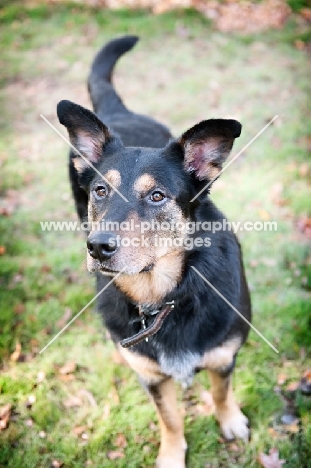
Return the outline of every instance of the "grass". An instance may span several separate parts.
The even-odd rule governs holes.
[[[235,148],[236,153],[277,113],[279,119],[231,167],[213,187],[212,196],[231,219],[240,221],[277,220],[278,232],[240,232],[254,309],[254,325],[281,351],[277,356],[253,331],[239,357],[235,380],[236,394],[252,424],[252,440],[248,446],[222,444],[214,418],[198,415],[195,410],[202,390],[208,386],[207,376],[201,373],[196,379],[193,388],[184,395],[187,412],[185,430],[189,448],[188,460],[191,468],[213,467],[258,467],[257,454],[276,446],[287,467],[306,467],[310,459],[311,432],[310,399],[298,393],[289,397],[285,390],[286,384],[297,381],[310,364],[310,291],[311,287],[310,248],[307,239],[296,227],[301,216],[310,216],[310,166],[307,150],[311,130],[307,98],[310,86],[306,53],[293,47],[294,39],[302,36],[298,24],[292,22],[283,30],[250,37],[219,34],[202,17],[191,11],[171,13],[156,17],[146,12],[114,12],[73,5],[43,5],[27,7],[19,2],[8,2],[0,12],[1,41],[4,46],[1,82],[1,206],[6,206],[6,215],[0,216],[2,254],[0,260],[1,282],[0,317],[0,355],[2,362],[0,381],[0,405],[12,404],[10,425],[0,433],[0,466],[19,468],[48,467],[56,460],[66,467],[152,467],[159,443],[154,409],[131,371],[116,361],[113,347],[95,314],[89,309],[41,356],[37,352],[62,328],[62,320],[80,310],[94,295],[94,282],[86,273],[84,262],[84,237],[76,232],[41,232],[39,221],[76,219],[67,178],[67,147],[38,115],[43,114],[59,128],[55,113],[56,103],[64,97],[90,107],[85,82],[94,53],[107,39],[126,33],[138,34],[143,38],[135,50],[117,65],[116,84],[129,107],[156,117],[169,125],[176,135],[202,119],[212,117],[235,117],[243,123],[243,133]],[[274,429],[288,399],[301,417],[300,433],[282,433]],[[117,435],[123,433],[127,441],[124,458],[109,460],[107,453],[112,450],[120,451]],[[61,374],[61,367],[73,360],[77,366],[67,375]],[[17,362],[10,359],[17,342],[21,343],[21,353]],[[276,390],[280,373],[286,375],[281,394]],[[82,434],[76,435],[73,429],[84,425]],[[77,406],[69,406],[73,396],[79,399]],[[35,403],[29,404],[29,395],[35,396]]]

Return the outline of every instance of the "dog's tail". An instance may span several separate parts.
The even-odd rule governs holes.
[[[119,57],[130,50],[135,45],[139,38],[136,36],[125,36],[113,40],[107,43],[98,53],[94,59],[88,81],[88,85],[89,91],[95,112],[102,115],[123,112],[129,112],[114,89],[111,82],[113,69]]]

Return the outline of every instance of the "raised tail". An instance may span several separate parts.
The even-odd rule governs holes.
[[[136,36],[126,36],[112,40],[107,43],[98,53],[94,59],[88,81],[88,86],[91,99],[93,104],[94,110],[100,117],[106,115],[122,112],[128,112],[122,101],[116,92],[111,82],[113,69],[119,57],[130,50],[135,45],[139,38]]]

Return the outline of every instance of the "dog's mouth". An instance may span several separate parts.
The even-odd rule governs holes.
[[[125,267],[124,271],[122,270],[116,270],[109,268],[102,264],[100,266],[99,270],[103,275],[110,276],[114,276],[121,273],[128,274],[135,274],[139,273],[148,272],[152,271],[155,265],[153,263],[146,266],[136,273],[128,273]]]

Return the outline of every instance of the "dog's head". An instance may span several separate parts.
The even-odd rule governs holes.
[[[58,106],[58,116],[61,123],[68,128],[71,143],[76,150],[76,156],[73,161],[79,176],[80,185],[87,191],[89,197],[88,220],[90,231],[87,242],[87,263],[89,271],[100,271],[104,274],[114,276],[123,271],[116,279],[117,286],[134,301],[141,303],[159,303],[178,283],[181,278],[186,251],[187,223],[195,220],[195,212],[203,198],[206,198],[206,191],[191,203],[192,198],[209,182],[217,177],[233,145],[234,139],[240,135],[241,127],[238,121],[217,119],[203,121],[184,133],[180,139],[170,141],[163,149],[156,149],[136,147],[125,147],[119,137],[113,134],[95,114],[84,108],[68,101],[61,101]]]

